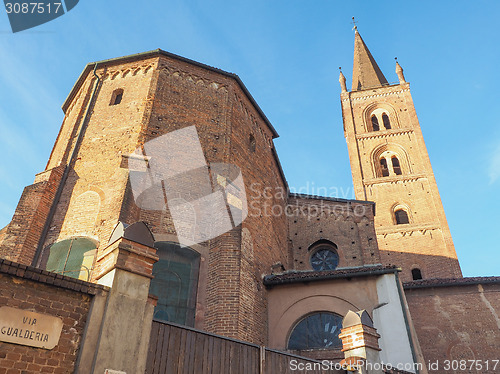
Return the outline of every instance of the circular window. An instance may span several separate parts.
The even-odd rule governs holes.
[[[318,271],[323,270],[334,270],[338,265],[339,261],[339,257],[337,253],[329,247],[320,247],[312,254],[311,259],[311,265],[313,269]]]
[[[342,347],[342,341],[338,336],[340,333],[342,326],[342,317],[336,314],[327,312],[320,312],[318,313],[314,313],[303,319],[292,329],[288,343],[287,349],[292,350],[325,349],[337,349]]]

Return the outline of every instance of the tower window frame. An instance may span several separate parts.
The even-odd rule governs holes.
[[[410,220],[409,215],[407,211],[401,207],[399,207],[394,210],[394,217],[396,225],[407,224],[411,223],[410,222]]]
[[[398,123],[396,111],[391,106],[379,103],[378,104],[374,104],[368,107],[366,110],[365,118],[366,130],[370,132],[381,131],[386,131],[391,130],[398,127]]]
[[[386,130],[390,130],[392,128],[391,125],[389,117],[387,113],[383,113],[382,116],[382,121],[384,126]]]
[[[386,158],[382,157],[380,158],[381,176],[384,177],[388,177],[390,174]]]
[[[390,148],[383,151],[378,152],[374,152],[373,158],[374,168],[374,174],[376,178],[390,177],[401,176],[407,173],[412,173],[409,169],[408,161],[405,157],[405,152],[402,150],[395,151]]]
[[[396,175],[402,175],[402,171],[400,162],[397,156],[396,155],[392,155],[391,158],[391,162],[393,170]]]

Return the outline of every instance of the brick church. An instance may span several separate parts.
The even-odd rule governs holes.
[[[273,141],[279,135],[237,75],[159,50],[87,64],[62,106],[65,116],[45,170],[36,175],[34,183],[25,188],[11,222],[0,233],[0,373],[293,373],[294,366],[312,373],[500,373],[500,277],[463,278],[410,91],[401,66],[396,62],[397,83],[389,83],[356,29],[351,90],[340,72],[340,100],[356,200],[290,193]],[[343,365],[339,368],[317,367],[322,360]]]

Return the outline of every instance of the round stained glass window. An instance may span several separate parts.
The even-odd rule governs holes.
[[[313,269],[318,271],[323,270],[334,270],[338,265],[339,261],[339,257],[337,253],[333,250],[328,247],[321,247],[313,253],[311,257],[311,265]]]
[[[338,349],[342,347],[342,341],[338,336],[340,333],[342,325],[342,317],[334,313],[320,312],[308,316],[299,322],[292,331],[289,339],[287,349],[292,350],[328,349]]]

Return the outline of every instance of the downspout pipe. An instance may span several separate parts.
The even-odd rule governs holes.
[[[85,115],[69,160],[65,167],[64,171],[46,220],[38,244],[32,264],[33,267],[36,267],[41,255],[45,241],[59,201],[68,177],[71,166],[77,154],[77,150],[79,147],[82,140],[84,131],[87,125],[91,115],[91,109],[93,106],[94,100],[101,81],[100,77],[96,73],[98,63],[96,62],[93,70],[93,74],[97,79],[90,99],[86,110]]]

